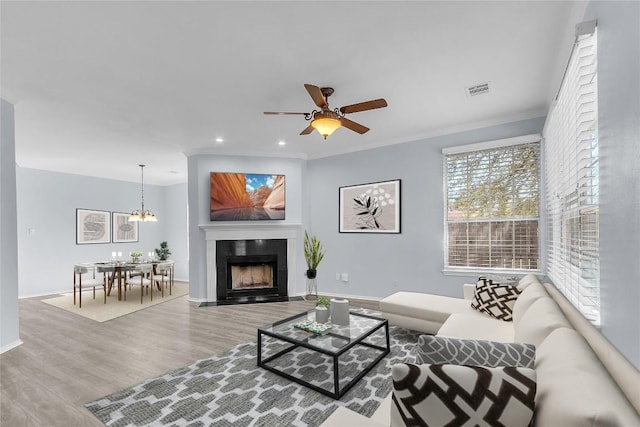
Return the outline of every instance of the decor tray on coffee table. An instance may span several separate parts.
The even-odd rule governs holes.
[[[327,333],[317,334],[305,331],[295,326],[296,323],[315,319],[315,311],[309,311],[282,320],[275,323],[258,328],[257,335],[257,365],[299,384],[336,399],[340,398],[383,358],[390,352],[389,331],[388,320],[370,315],[350,312],[348,325],[340,325],[332,324]]]

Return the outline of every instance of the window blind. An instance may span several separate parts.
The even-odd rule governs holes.
[[[446,185],[446,251],[445,268],[478,271],[492,270],[509,271],[536,270],[540,269],[538,224],[539,206],[539,142],[529,143],[462,152],[457,151],[445,155]]]
[[[545,150],[546,210],[548,228],[547,275],[567,298],[594,324],[600,323],[599,267],[599,181],[597,99],[597,37],[595,33],[576,41],[558,96],[547,119],[543,133]]]

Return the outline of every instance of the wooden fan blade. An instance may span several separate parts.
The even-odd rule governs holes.
[[[264,112],[265,115],[304,115],[308,113],[298,112]]]
[[[372,100],[355,104],[344,106],[340,108],[340,112],[344,114],[352,113],[370,110],[387,107],[387,103],[386,100],[381,98],[381,99]]]
[[[327,102],[319,87],[313,85],[307,84],[303,84],[316,105],[321,108],[328,106]]]
[[[343,117],[339,119],[343,127],[345,127],[360,134],[363,134],[370,130],[366,127],[360,124]]]
[[[301,135],[307,135],[313,132],[314,128],[310,125],[308,127],[303,130],[300,134]]]

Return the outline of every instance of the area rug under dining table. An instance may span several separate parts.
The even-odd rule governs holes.
[[[230,426],[318,426],[341,405],[366,416],[371,416],[392,389],[391,366],[395,363],[413,359],[413,349],[420,333],[392,326],[390,330],[391,353],[386,356],[338,401],[256,366],[256,341],[251,341],[237,345],[223,354],[200,360],[188,366],[149,380],[131,388],[114,393],[86,404],[86,408],[107,426]],[[331,363],[326,357],[298,347],[278,360],[283,366],[305,364],[305,375],[323,388],[332,380]],[[349,353],[340,366],[340,375],[351,375],[366,358],[367,347],[361,347]],[[282,348],[282,342],[262,342],[274,352]]]
[[[134,287],[127,292],[127,300],[117,300],[117,292],[113,292],[107,298],[107,303],[104,304],[103,289],[97,289],[95,300],[91,294],[91,290],[87,291],[83,297],[82,308],[80,308],[78,303],[74,304],[73,293],[66,293],[50,298],[41,300],[42,302],[81,316],[100,322],[104,322],[141,310],[187,295],[189,290],[189,283],[185,282],[175,281],[170,296],[167,288],[163,297],[160,291],[155,290],[153,296],[153,301],[149,295],[144,295],[142,304],[140,301],[140,293],[143,289],[139,286]]]

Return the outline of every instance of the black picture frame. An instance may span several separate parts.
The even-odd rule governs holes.
[[[139,222],[135,221],[129,221],[130,213],[112,212],[112,243],[133,243],[139,241]]]
[[[339,233],[370,233],[397,234],[401,233],[401,179],[390,180],[356,185],[344,186],[339,188]]]
[[[110,243],[111,239],[111,222],[110,211],[94,210],[90,209],[76,208],[76,244],[80,245],[89,244],[101,244]]]

